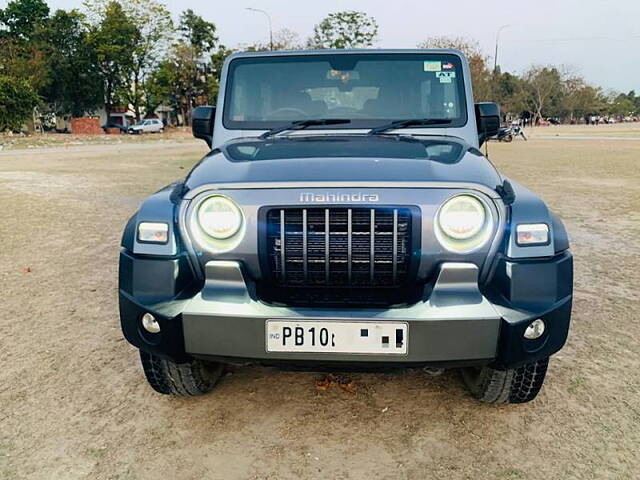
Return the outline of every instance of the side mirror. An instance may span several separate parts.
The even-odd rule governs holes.
[[[500,127],[500,107],[495,103],[487,102],[475,103],[475,111],[479,142],[480,146],[489,138],[498,134]]]
[[[192,132],[194,137],[205,140],[209,147],[212,148],[213,132],[213,128],[216,108],[212,106],[199,106],[193,110],[192,117]]]

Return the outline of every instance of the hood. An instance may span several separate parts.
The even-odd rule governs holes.
[[[500,175],[480,151],[459,139],[451,137],[425,137],[388,135],[302,136],[296,135],[263,139],[253,138],[244,138],[233,140],[213,150],[199,163],[195,166],[185,181],[185,187],[189,190],[208,184],[243,183],[272,183],[303,182],[326,182],[327,186],[340,182],[432,182],[475,183],[493,189],[502,182]]]

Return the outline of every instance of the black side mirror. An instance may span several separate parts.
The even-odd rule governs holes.
[[[500,107],[495,103],[487,102],[475,103],[475,109],[477,128],[478,132],[479,144],[481,145],[489,138],[498,134],[500,127]]]
[[[192,132],[194,137],[205,140],[210,148],[212,147],[213,132],[213,128],[216,108],[212,106],[199,106],[193,110],[192,117]]]

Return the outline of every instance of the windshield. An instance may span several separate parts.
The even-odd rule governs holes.
[[[451,119],[450,127],[463,126],[467,119],[461,60],[456,55],[412,53],[384,54],[350,53],[338,54],[239,58],[230,62],[224,110],[224,126],[229,129],[269,129],[295,121],[314,119],[350,119],[350,123],[325,127],[317,126],[312,128],[371,128],[395,120],[421,118]],[[411,128],[434,128],[427,125]]]

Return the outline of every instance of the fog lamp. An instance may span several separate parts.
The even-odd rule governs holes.
[[[149,313],[145,313],[142,317],[141,321],[144,329],[151,333],[160,333],[160,326],[156,319],[153,315]]]
[[[526,339],[533,340],[540,338],[544,334],[545,330],[545,325],[543,319],[536,319],[528,325],[524,333],[524,336]]]

